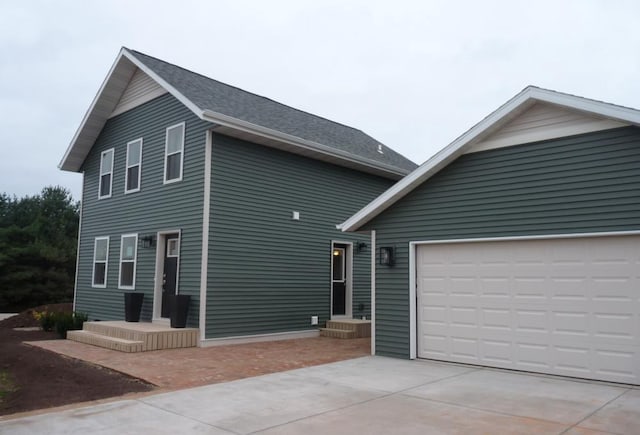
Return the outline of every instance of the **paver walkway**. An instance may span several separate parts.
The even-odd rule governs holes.
[[[28,344],[109,368],[144,380],[167,390],[181,389],[223,382],[355,358],[370,354],[370,338],[345,340],[323,337],[218,346],[205,348],[174,349],[137,353],[124,353],[68,340],[56,340],[32,342]]]

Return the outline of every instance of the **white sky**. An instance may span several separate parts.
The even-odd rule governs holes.
[[[529,84],[632,107],[640,108],[640,1],[542,1],[347,1],[278,1],[105,1],[53,1],[1,0],[0,13],[0,192],[21,195],[38,193],[45,185],[61,185],[70,189],[77,200],[81,195],[81,174],[58,171],[57,166],[121,46],[132,48],[241,88],[360,129],[420,164]]]

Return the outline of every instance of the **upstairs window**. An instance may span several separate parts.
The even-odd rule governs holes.
[[[112,197],[111,195],[113,167],[114,153],[114,149],[110,149],[105,151],[101,153],[100,168],[99,193],[98,199],[100,199]]]
[[[106,287],[107,265],[108,261],[109,237],[96,237],[94,241],[94,255],[93,268],[92,287]]]
[[[126,168],[125,179],[125,193],[132,193],[140,190],[141,168],[142,148],[143,140],[141,138],[136,140],[132,141],[127,144]]]
[[[129,235],[122,235],[121,238],[120,264],[119,283],[119,288],[124,289],[135,289],[135,277],[137,253],[137,234],[131,234]]]
[[[165,170],[164,183],[169,183],[182,180],[184,146],[184,145],[185,122],[167,128],[166,133],[165,156]]]

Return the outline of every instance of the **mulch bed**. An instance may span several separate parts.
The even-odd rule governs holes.
[[[24,344],[25,341],[53,340],[58,338],[55,332],[13,330],[17,328],[39,326],[33,317],[33,311],[71,311],[71,304],[58,304],[30,309],[0,322],[0,416],[14,413],[101,399],[122,395],[127,393],[150,391],[155,387],[139,380],[114,371]]]

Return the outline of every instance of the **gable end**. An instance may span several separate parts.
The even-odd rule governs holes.
[[[630,124],[562,107],[554,104],[538,102],[491,134],[486,138],[470,147],[465,153],[469,153],[534,142],[570,136],[627,126]]]
[[[130,110],[147,102],[168,92],[167,90],[162,87],[148,75],[138,68],[133,75],[115,108],[111,114],[110,118]]]

